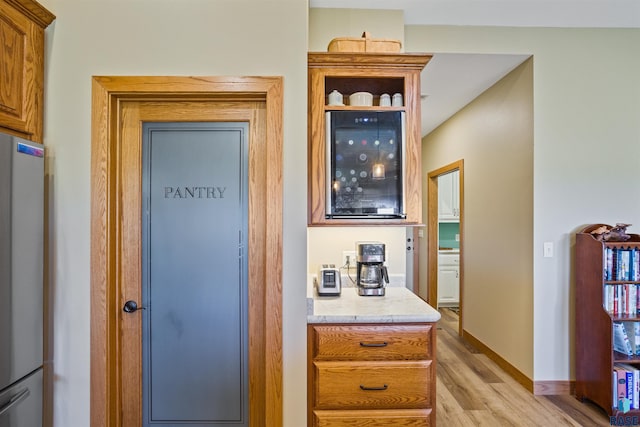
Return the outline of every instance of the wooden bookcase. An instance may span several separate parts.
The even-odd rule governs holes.
[[[640,410],[633,409],[625,413],[614,408],[612,375],[615,363],[623,363],[640,366],[640,356],[629,356],[613,351],[613,322],[640,322],[640,315],[612,315],[604,308],[604,287],[608,284],[639,284],[639,281],[605,281],[605,248],[617,249],[640,248],[640,234],[630,234],[631,238],[625,242],[606,242],[598,241],[591,232],[606,224],[592,224],[576,234],[575,253],[575,274],[576,278],[575,301],[575,330],[576,396],[579,400],[587,399],[597,404],[611,416],[640,416]]]
[[[309,52],[308,58],[308,224],[312,226],[319,225],[401,225],[418,224],[422,221],[421,198],[421,178],[420,73],[431,58],[428,54],[318,52]],[[373,220],[369,219],[326,219],[325,214],[326,177],[325,114],[329,110],[362,111],[374,111],[393,110],[405,112],[406,161],[404,175],[405,209],[406,219]],[[371,92],[374,96],[374,102],[372,107],[328,106],[328,94],[337,89],[347,101],[350,94],[361,91]],[[403,107],[379,107],[379,96],[383,93],[403,93],[404,103]]]

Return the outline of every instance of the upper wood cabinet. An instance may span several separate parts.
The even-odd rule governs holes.
[[[33,0],[0,0],[0,130],[37,142],[42,142],[44,81],[44,30],[55,19],[54,15]]]
[[[422,220],[421,175],[420,73],[432,56],[424,54],[309,52],[308,60],[308,225],[404,225],[419,224]],[[403,184],[405,218],[370,219],[356,218],[337,218],[327,215],[327,206],[331,192],[327,192],[328,188],[327,169],[326,112],[341,111],[403,111],[405,120],[405,141],[402,178]],[[349,96],[356,92],[368,92],[373,94],[373,106],[348,106]],[[379,96],[384,93],[391,95],[398,93],[402,94],[403,106],[380,106]],[[346,106],[328,105],[329,94],[335,90],[343,94]]]

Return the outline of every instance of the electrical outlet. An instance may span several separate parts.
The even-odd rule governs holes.
[[[355,268],[356,266],[356,251],[343,251],[342,256],[342,265],[340,266],[345,266],[348,264],[350,268]]]

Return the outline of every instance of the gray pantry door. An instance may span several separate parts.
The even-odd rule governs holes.
[[[143,426],[183,427],[210,426],[248,426],[248,324],[247,309],[248,127],[246,123],[154,123],[143,125],[142,299],[143,357]]]

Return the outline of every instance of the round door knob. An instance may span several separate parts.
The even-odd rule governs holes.
[[[128,313],[132,313],[138,310],[142,310],[146,308],[144,307],[138,307],[137,303],[133,300],[129,300],[125,302],[123,309],[123,311]]]

